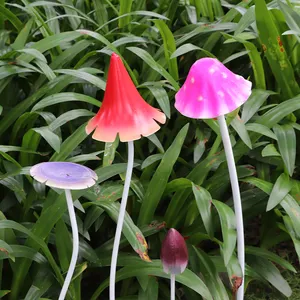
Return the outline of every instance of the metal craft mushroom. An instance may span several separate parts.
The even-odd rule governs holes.
[[[73,248],[72,255],[69,267],[62,289],[60,293],[59,300],[65,299],[76,265],[79,249],[79,241],[78,230],[75,212],[72,199],[71,190],[80,190],[88,188],[94,185],[97,179],[96,173],[87,167],[75,163],[67,162],[44,162],[36,165],[31,168],[30,171],[31,176],[36,180],[52,188],[64,189],[66,197],[67,205],[71,224],[73,241]]]
[[[222,139],[227,160],[231,184],[236,218],[237,232],[238,257],[243,276],[242,284],[238,290],[237,297],[238,300],[243,299],[244,289],[245,258],[244,243],[244,233],[241,199],[236,169],[229,133],[224,115],[233,111],[246,102],[250,95],[252,83],[241,76],[233,73],[219,61],[213,58],[203,58],[198,60],[192,65],[185,82],[175,97],[176,101],[175,106],[178,111],[185,116],[197,119],[218,118]]]

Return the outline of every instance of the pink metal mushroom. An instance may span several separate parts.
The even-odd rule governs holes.
[[[241,76],[235,74],[228,69],[220,62],[216,59],[210,58],[202,58],[194,63],[191,68],[183,86],[176,95],[176,100],[175,107],[180,113],[190,118],[202,119],[215,118],[233,111],[240,106],[247,100],[251,93],[251,82],[245,79]]]
[[[243,280],[237,294],[237,299],[242,300],[244,293],[244,277],[245,263],[244,240],[243,218],[239,186],[238,181],[232,148],[227,126],[224,115],[233,111],[247,101],[251,93],[251,89],[252,83],[241,76],[235,74],[228,69],[220,62],[216,59],[210,58],[202,58],[195,62],[192,66],[185,82],[182,87],[175,96],[176,100],[175,107],[180,113],[188,117],[197,119],[218,118],[222,139],[227,160],[232,190],[236,218],[237,234],[238,256],[243,276]]]

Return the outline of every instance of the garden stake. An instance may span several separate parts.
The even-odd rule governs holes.
[[[188,117],[197,119],[218,118],[218,120],[228,166],[232,190],[235,213],[236,218],[238,258],[242,272],[242,283],[237,292],[237,299],[242,300],[244,296],[245,253],[244,246],[244,239],[243,218],[241,200],[235,163],[229,134],[224,115],[235,110],[245,102],[249,97],[251,93],[251,82],[232,72],[216,59],[210,58],[202,58],[194,63],[189,72],[186,80],[182,87],[177,93],[175,107],[182,114]]]
[[[36,180],[48,186],[65,190],[67,204],[70,220],[72,230],[73,246],[72,256],[67,274],[58,300],[64,300],[66,295],[74,272],[79,251],[79,240],[78,229],[72,197],[70,190],[79,190],[88,188],[94,185],[97,179],[96,173],[87,167],[78,164],[67,162],[46,162],[35,165],[30,170],[31,176]]]
[[[170,284],[171,288],[170,290],[171,300],[175,300],[175,284],[176,274],[181,274],[185,269],[188,263],[188,252],[186,244],[184,239],[180,233],[176,229],[170,228],[165,238],[162,243],[161,252],[160,256],[163,266],[165,273],[170,274]]]
[[[138,92],[127,71],[120,57],[114,53],[111,57],[105,93],[102,105],[96,116],[90,120],[86,128],[87,135],[95,130],[92,137],[97,140],[105,142],[114,142],[118,134],[121,142],[128,142],[128,161],[124,186],[121,202],[113,248],[110,271],[110,300],[115,300],[115,281],[116,275],[117,259],[121,235],[125,214],[127,201],[132,173],[134,157],[134,148],[133,141],[141,138],[141,136],[148,136],[158,131],[160,127],[155,120],[163,124],[166,120],[166,116],[161,112],[145,102]],[[147,253],[139,253],[142,259],[149,260]]]

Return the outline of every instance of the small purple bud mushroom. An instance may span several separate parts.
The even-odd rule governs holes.
[[[165,238],[162,243],[161,252],[160,256],[163,266],[164,271],[168,274],[172,274],[176,275],[182,273],[185,269],[188,263],[188,252],[185,240],[179,232],[176,229],[170,228]]]
[[[45,162],[36,165],[31,168],[30,171],[31,176],[36,180],[48,186],[55,188],[64,189],[66,197],[69,215],[71,224],[73,241],[73,250],[69,268],[61,291],[59,296],[59,300],[64,300],[66,296],[76,265],[79,249],[79,242],[78,229],[72,197],[70,190],[79,190],[88,188],[94,185],[98,178],[96,173],[87,167],[75,163],[67,162]]]
[[[170,299],[175,300],[175,278],[177,274],[181,274],[185,269],[188,263],[188,252],[186,244],[184,239],[180,233],[176,229],[170,228],[165,238],[162,243],[161,252],[160,256],[163,266],[164,271],[168,274],[170,274]]]

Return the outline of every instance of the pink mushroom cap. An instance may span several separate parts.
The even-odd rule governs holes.
[[[177,93],[175,97],[176,101],[175,106],[178,111],[185,116],[192,118],[199,119],[215,118],[219,116],[224,115],[233,111],[243,104],[249,98],[251,91],[252,83],[241,76],[233,73],[219,61],[213,58],[203,58],[196,61],[191,67],[186,80],[182,87]]]

